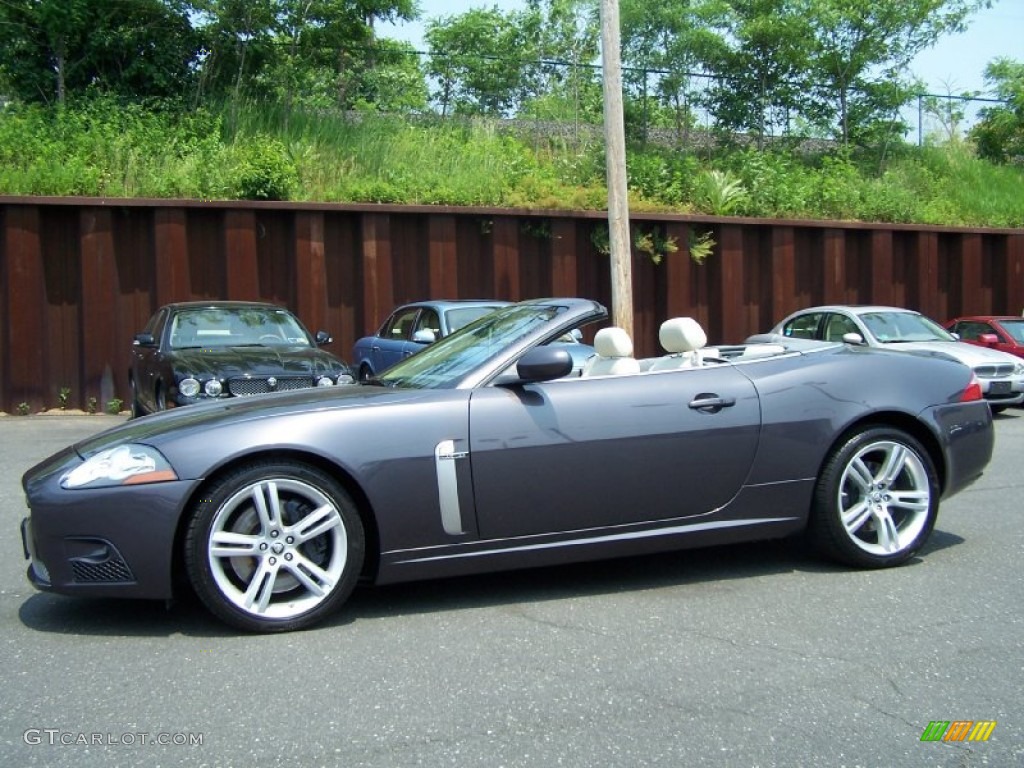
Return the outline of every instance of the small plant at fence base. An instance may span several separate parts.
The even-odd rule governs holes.
[[[111,415],[116,415],[120,413],[123,405],[123,400],[119,398],[113,398],[106,403],[106,412]]]
[[[92,414],[96,414],[98,406],[98,402],[96,397],[89,397],[87,403],[87,413]]]
[[[58,398],[59,408],[63,411],[67,409],[71,392],[71,389],[67,387],[62,387],[59,391]]]
[[[20,415],[25,416],[29,415],[31,409],[30,405],[26,402],[20,402],[16,408],[16,412]]]

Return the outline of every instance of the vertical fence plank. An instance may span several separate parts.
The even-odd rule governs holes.
[[[258,301],[261,297],[259,279],[260,274],[256,236],[256,216],[253,210],[228,210],[224,216],[224,236],[226,267],[226,299]]]
[[[365,329],[376,328],[378,323],[384,319],[394,306],[394,297],[393,288],[394,282],[390,234],[391,219],[388,215],[368,213],[361,217],[362,233],[362,264],[364,311],[363,318]]]
[[[893,240],[892,232],[888,230],[874,230],[871,232],[869,261],[870,267],[870,295],[874,297],[874,303],[890,305],[894,303]]]
[[[772,227],[771,273],[768,277],[771,287],[771,304],[761,318],[761,326],[765,331],[791,312],[799,308],[796,304],[797,291],[795,257],[794,231],[792,227]]]
[[[5,367],[9,380],[3,390],[5,410],[16,411],[23,402],[34,411],[45,407],[46,350],[39,340],[44,336],[46,298],[44,292],[45,284],[40,232],[40,208],[34,205],[8,206],[5,223],[4,244],[6,273],[3,277],[7,315],[0,326],[0,332],[6,334],[7,363]]]
[[[326,326],[327,303],[324,216],[322,212],[299,212],[296,217],[295,226],[295,258],[296,312],[303,321],[313,332]]]
[[[116,307],[119,290],[110,210],[106,208],[83,208],[80,214],[81,248],[81,268],[82,360],[85,394],[87,398],[95,398],[100,410],[105,410],[118,393],[114,378],[114,370],[120,367],[117,361],[124,357],[116,347],[117,327]]]
[[[180,208],[157,208],[154,214],[154,251],[156,282],[156,298],[153,309],[166,304],[187,299],[191,296],[188,252],[187,243],[187,220],[185,210]]]
[[[516,219],[510,216],[499,216],[494,219],[493,232],[494,298],[512,301],[519,301],[521,296],[518,254],[519,225]]]
[[[986,290],[983,280],[982,240],[980,234],[963,234],[959,239],[959,274],[951,275],[951,285],[956,287],[960,307],[958,314],[966,315],[981,314],[990,303],[986,300]]]
[[[712,258],[717,259],[719,279],[717,295],[714,299],[719,308],[716,334],[709,333],[709,337],[724,343],[737,343],[747,336],[748,326],[744,319],[746,315],[745,281],[743,239],[743,228],[736,224],[725,224],[720,227],[718,254]]]
[[[945,318],[945,304],[938,289],[938,235],[933,232],[921,232],[916,234],[914,250],[912,256],[912,269],[908,271],[908,304],[924,314],[940,321]]]
[[[445,298],[455,298],[459,296],[458,269],[458,261],[456,247],[456,228],[455,217],[450,215],[429,216],[428,228],[429,274],[428,280],[429,286],[428,291],[430,297]]]
[[[1001,314],[1019,315],[1024,313],[1024,233],[1011,235],[1006,238],[1005,269],[1005,278],[1003,282],[1003,293],[995,307],[995,311]]]
[[[552,222],[550,247],[552,295],[562,297],[572,297],[578,295],[577,269],[577,229],[575,219],[558,218]]]

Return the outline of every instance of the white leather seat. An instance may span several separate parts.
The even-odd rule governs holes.
[[[629,336],[624,329],[617,327],[608,327],[600,330],[595,334],[594,346],[596,354],[589,359],[585,365],[581,375],[585,377],[629,374],[639,372],[640,368],[639,363],[632,357],[633,351],[633,345]]]
[[[700,366],[702,361],[702,350],[707,342],[706,333],[697,321],[689,317],[667,319],[659,328],[659,340],[662,346],[669,354],[654,361],[649,370],[659,371]]]

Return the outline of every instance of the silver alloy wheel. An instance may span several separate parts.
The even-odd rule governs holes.
[[[285,620],[310,612],[329,597],[342,579],[348,556],[347,532],[339,510],[329,496],[311,484],[291,478],[272,478],[248,484],[230,496],[217,511],[211,525],[207,545],[208,563],[213,580],[221,595],[239,609],[256,617]]]
[[[838,486],[838,507],[842,524],[851,542],[868,554],[880,556],[894,555],[913,545],[928,524],[932,500],[932,491],[928,473],[920,456],[905,444],[891,440],[879,440],[860,447],[844,467]]]

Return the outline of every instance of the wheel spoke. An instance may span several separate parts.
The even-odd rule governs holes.
[[[850,464],[848,477],[863,493],[867,493],[872,487],[874,482],[874,477],[871,471],[861,457],[856,457]]]
[[[212,534],[209,551],[210,555],[214,557],[224,557],[255,556],[258,552],[259,537],[230,531],[217,531]]]
[[[861,501],[842,513],[842,522],[847,531],[852,535],[856,534],[871,516],[872,512],[871,505],[865,501]]]
[[[896,552],[900,549],[899,536],[899,532],[894,521],[886,508],[883,506],[876,510],[874,515],[878,544],[887,552]]]
[[[274,527],[279,526],[281,518],[280,511],[280,503],[277,486],[275,482],[270,481],[253,487],[252,496],[260,521],[263,532],[267,531]]]
[[[261,559],[249,585],[244,594],[243,603],[244,607],[261,614],[265,612],[273,594],[274,586],[278,572],[278,566],[269,564],[268,559]]]
[[[333,588],[335,581],[328,573],[304,556],[297,554],[295,560],[284,565],[313,595],[322,596]]]
[[[886,487],[891,486],[906,466],[908,453],[906,447],[898,444],[893,444],[887,452],[886,459],[877,476],[879,481],[885,484]]]
[[[317,508],[297,523],[289,528],[289,532],[293,534],[299,543],[307,542],[341,524],[341,519],[337,510],[332,505],[326,504]]]
[[[900,490],[890,492],[891,500],[888,502],[890,507],[896,507],[913,512],[924,511],[928,509],[930,502],[930,493],[926,490]]]

